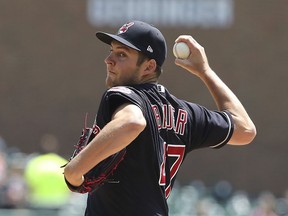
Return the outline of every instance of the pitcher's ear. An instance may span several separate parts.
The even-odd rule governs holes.
[[[145,72],[147,72],[147,74],[150,73],[154,72],[156,70],[157,66],[157,64],[155,60],[153,59],[151,59],[147,61],[146,64]]]

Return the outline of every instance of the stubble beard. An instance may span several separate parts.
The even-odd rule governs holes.
[[[140,78],[139,77],[139,69],[137,68],[133,71],[132,76],[129,77],[124,79],[114,79],[113,81],[113,78],[107,74],[106,81],[106,85],[109,89],[110,88],[117,86],[127,86],[131,85],[140,84],[141,82]]]

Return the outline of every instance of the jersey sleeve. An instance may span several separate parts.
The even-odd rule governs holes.
[[[110,119],[116,109],[120,106],[125,103],[130,103],[136,105],[143,111],[143,108],[142,101],[139,95],[135,92],[129,88],[124,86],[120,86],[118,87],[114,87],[107,90],[102,99],[102,109],[104,113],[108,114],[108,116]]]
[[[190,151],[197,148],[209,147],[214,148],[220,148],[226,144],[227,144],[233,134],[234,126],[232,117],[228,111],[212,111],[202,106],[194,104],[188,103],[188,105],[190,112],[190,117],[188,125],[189,141],[189,149]]]

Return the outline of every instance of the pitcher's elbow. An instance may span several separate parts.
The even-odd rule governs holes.
[[[250,140],[249,138],[249,143],[246,144],[248,144],[252,142],[255,138],[257,134],[257,130],[254,124],[253,123],[253,127],[250,128],[249,132],[249,136]]]
[[[248,128],[246,128],[244,134],[242,142],[242,146],[243,145],[251,144],[252,142],[255,138],[257,134],[257,131],[255,126],[254,124],[252,125]]]
[[[257,133],[256,128],[253,123],[251,126],[243,128],[235,128],[232,136],[228,144],[235,145],[247,145],[251,143],[255,138]]]

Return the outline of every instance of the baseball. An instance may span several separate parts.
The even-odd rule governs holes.
[[[175,43],[173,47],[173,53],[176,58],[182,59],[186,59],[188,58],[190,54],[190,50],[187,44],[183,42],[178,42],[180,43]]]

